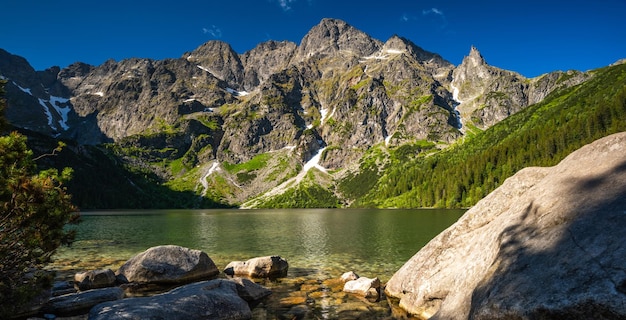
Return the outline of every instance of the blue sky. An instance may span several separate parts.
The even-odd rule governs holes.
[[[64,67],[78,60],[97,66],[108,59],[120,60],[134,57],[159,59],[176,58],[210,40],[221,40],[229,43],[237,52],[242,53],[267,40],[289,40],[299,44],[302,37],[324,17],[341,19],[383,42],[395,34],[407,38],[424,49],[438,53],[457,66],[473,45],[479,49],[489,64],[531,77],[555,70],[586,70],[605,66],[626,57],[626,0],[515,1],[397,0],[359,1],[324,0],[258,0],[202,1],[122,0],[96,1],[58,0],[54,1],[10,0],[0,4],[0,48],[24,57],[39,71],[54,65]]]

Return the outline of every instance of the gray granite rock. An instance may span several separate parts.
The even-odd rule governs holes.
[[[103,302],[119,300],[123,298],[124,292],[122,289],[115,287],[110,288],[96,289],[90,290],[58,296],[51,298],[42,310],[46,313],[64,317],[85,314],[94,306]]]
[[[187,283],[198,280],[205,280],[215,276],[220,273],[213,261],[209,258],[207,254],[201,251],[172,245],[165,245],[151,248],[137,255],[126,262],[117,272],[117,274],[123,276],[128,282],[166,284],[172,284]]]
[[[396,272],[387,284],[386,291],[389,296],[400,298],[400,306],[411,313],[425,318],[442,319],[626,319],[626,243],[622,240],[626,227],[626,133],[619,133],[599,140],[574,152],[553,168],[524,168],[468,211],[454,224],[431,241]]]
[[[222,279],[215,279],[182,286],[165,293],[149,297],[128,298],[118,301],[103,303],[92,308],[89,314],[89,320],[151,319],[185,320],[218,319],[250,319],[252,314],[248,303],[238,295],[237,283]]]

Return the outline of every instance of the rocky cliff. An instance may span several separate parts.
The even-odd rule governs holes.
[[[626,152],[626,133],[619,133],[601,139],[574,152],[556,166],[549,168],[526,168],[505,181],[503,185],[478,203],[454,224],[431,241],[405,264],[388,282],[386,290],[389,295],[400,298],[400,305],[411,313],[424,318],[443,319],[621,319],[626,317],[626,272],[625,268],[626,245],[619,240],[626,225]]]
[[[466,125],[474,125],[480,128],[485,129],[527,106],[541,101],[552,91],[573,86],[586,80],[590,75],[578,71],[554,72],[531,79],[526,78],[517,73],[504,70],[488,65],[478,49],[472,47],[469,54],[453,72],[450,87],[457,105],[457,109]]]
[[[132,58],[117,62],[110,60],[99,66],[76,63],[62,69],[54,67],[44,71],[34,71],[23,58],[0,51],[0,75],[7,80],[8,118],[14,126],[83,144],[115,143],[120,158],[126,162],[150,168],[166,181],[172,181],[179,188],[214,197],[231,204],[236,204],[269,191],[313,167],[321,174],[324,188],[332,190],[332,180],[346,174],[344,169],[358,167],[359,161],[372,146],[381,145],[391,148],[427,142],[444,147],[463,136],[466,125],[486,128],[530,104],[541,100],[551,91],[578,83],[587,77],[584,73],[553,73],[532,80],[488,65],[474,47],[460,66],[456,67],[438,55],[425,50],[406,39],[395,36],[382,43],[341,20],[324,19],[304,36],[300,44],[271,41],[263,43],[243,54],[236,53],[226,42],[210,41],[176,59],[157,60]]]

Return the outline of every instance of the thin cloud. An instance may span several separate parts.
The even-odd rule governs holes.
[[[400,17],[400,21],[405,22],[410,22],[408,21],[416,20],[416,17],[412,15],[410,15],[406,13],[405,13]]]
[[[427,10],[423,10],[422,13],[422,15],[426,16],[431,15],[439,16],[440,17],[442,21],[442,26],[440,27],[444,28],[448,25],[447,20],[445,15],[443,11],[437,8],[434,8],[434,7]]]
[[[291,10],[291,4],[296,2],[296,0],[279,0],[277,1],[279,5],[283,10],[283,11],[287,11]]]
[[[213,25],[209,28],[204,27],[202,30],[204,34],[208,34],[215,38],[221,38],[222,36],[222,30],[214,25]]]
[[[439,15],[443,17],[445,17],[444,13],[440,10],[436,8],[432,8],[428,10],[423,10],[422,13],[424,15],[434,14]]]

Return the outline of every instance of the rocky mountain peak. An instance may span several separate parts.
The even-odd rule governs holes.
[[[465,122],[471,120],[475,126],[485,129],[531,104],[539,102],[553,90],[561,86],[570,86],[582,82],[586,77],[583,73],[566,75],[557,72],[533,79],[528,79],[518,73],[501,69],[488,65],[483,57],[476,47],[472,46],[469,53],[452,73],[451,90],[455,99],[459,104],[457,108]]]
[[[460,66],[458,67],[462,67],[472,69],[484,67],[488,66],[484,58],[477,48],[473,45],[470,50],[469,55],[465,56]]]
[[[405,38],[401,37],[397,35],[394,35],[386,41],[383,46],[383,50],[404,50],[408,49],[408,45],[410,41]]]
[[[241,83],[243,82],[243,66],[239,56],[228,43],[217,40],[212,40],[203,44],[190,53],[186,53],[182,56],[189,62],[197,65],[197,67],[228,83],[229,85],[238,89],[242,89]]]
[[[481,53],[479,51],[475,46],[471,46],[471,48],[469,54],[469,55],[465,58],[470,59],[468,60],[476,65],[486,64],[485,60]]]
[[[453,85],[460,89],[460,83],[467,80],[478,80],[489,78],[491,77],[490,66],[488,66],[484,58],[481,54],[476,47],[472,46],[468,56],[465,56],[461,64],[454,70],[453,77]]]
[[[363,56],[367,56],[379,50],[382,46],[381,42],[372,38],[365,33],[355,28],[342,20],[325,18],[305,35],[301,42],[297,55],[299,59],[305,59],[317,54],[331,54],[341,52],[354,55],[359,57]]]
[[[404,53],[423,63],[433,64],[433,66],[440,67],[452,67],[451,63],[445,60],[437,54],[429,52],[418,46],[411,41],[403,37],[394,35],[386,41],[382,48],[383,52],[390,53]]]
[[[0,75],[11,79],[13,84],[22,88],[34,88],[31,90],[38,90],[41,94],[43,90],[39,85],[39,79],[34,69],[30,65],[27,60],[22,57],[12,54],[4,50],[0,49]]]

